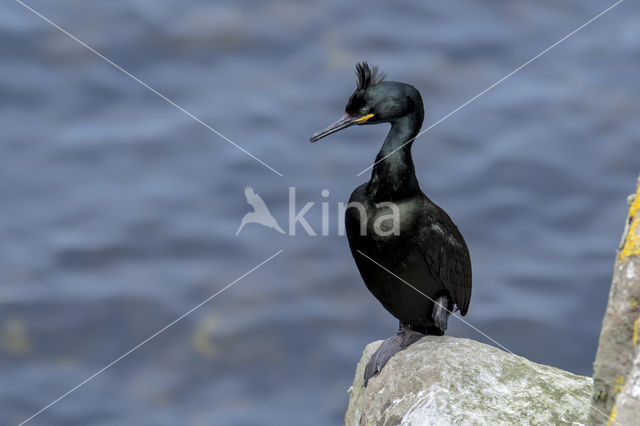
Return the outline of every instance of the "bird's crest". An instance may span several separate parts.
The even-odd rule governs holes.
[[[367,62],[360,62],[356,64],[357,87],[356,91],[365,91],[370,88],[380,83],[384,80],[386,76],[384,73],[380,72],[377,66],[370,68]]]

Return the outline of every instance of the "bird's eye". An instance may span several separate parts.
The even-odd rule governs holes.
[[[368,111],[368,109],[366,108],[361,108],[360,113],[362,115],[366,115]]]

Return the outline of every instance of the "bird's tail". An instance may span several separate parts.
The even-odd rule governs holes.
[[[285,234],[285,232],[274,219],[274,229],[278,232],[282,234]]]

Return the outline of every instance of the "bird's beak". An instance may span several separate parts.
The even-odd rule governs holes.
[[[325,129],[321,131],[314,134],[310,139],[311,143],[315,142],[331,134],[351,126],[355,124],[361,124],[371,118],[375,114],[369,114],[361,117],[357,116],[352,116],[345,114],[336,122],[329,126]]]

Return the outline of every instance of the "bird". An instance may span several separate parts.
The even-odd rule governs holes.
[[[276,220],[272,215],[262,198],[255,192],[251,186],[247,186],[244,191],[247,202],[253,207],[254,211],[248,213],[243,216],[241,223],[235,235],[238,235],[244,226],[248,223],[257,223],[275,230],[283,235],[285,232],[279,225]]]
[[[389,123],[391,126],[373,165],[370,180],[359,186],[352,192],[345,214],[345,228],[351,252],[361,276],[367,288],[390,314],[399,320],[398,332],[383,342],[369,360],[365,369],[364,385],[381,370],[391,357],[426,335],[444,335],[450,314],[458,310],[463,317],[468,311],[472,288],[472,274],[470,254],[463,236],[448,214],[425,195],[419,186],[411,151],[413,143],[420,130],[424,119],[424,106],[420,92],[412,85],[395,81],[387,81],[385,74],[363,61],[356,64],[357,87],[347,101],[343,117],[325,129],[314,134],[310,139],[312,143],[350,126]]]

